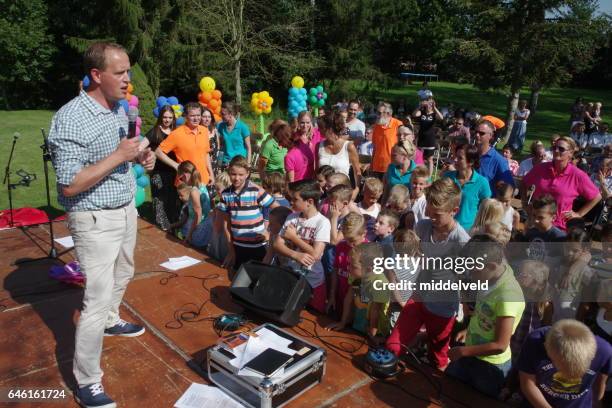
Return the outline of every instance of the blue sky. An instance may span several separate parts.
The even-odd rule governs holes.
[[[607,13],[612,15],[612,0],[600,0],[600,11],[603,13]]]

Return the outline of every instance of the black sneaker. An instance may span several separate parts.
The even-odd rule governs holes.
[[[108,328],[104,330],[104,336],[115,336],[134,337],[142,335],[145,331],[144,327],[136,324],[130,323],[120,319],[119,323],[112,327]]]
[[[116,408],[117,404],[105,394],[103,387],[101,383],[95,383],[78,388],[75,394],[76,401],[84,408]]]

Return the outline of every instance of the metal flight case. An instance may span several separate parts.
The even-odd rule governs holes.
[[[325,373],[326,359],[326,354],[325,350],[271,324],[267,323],[253,329],[255,333],[263,327],[292,342],[290,348],[303,354],[296,353],[293,359],[284,367],[284,371],[271,377],[256,375],[238,375],[238,368],[229,363],[235,356],[221,344],[211,347],[207,352],[207,370],[209,379],[227,394],[245,406],[253,408],[274,408],[281,407],[321,382]]]

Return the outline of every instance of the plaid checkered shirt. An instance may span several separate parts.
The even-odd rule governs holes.
[[[129,161],[122,163],[91,188],[72,197],[63,196],[62,188],[71,184],[75,176],[82,168],[95,164],[108,156],[117,149],[121,139],[127,136],[128,123],[125,111],[117,104],[113,110],[105,109],[85,92],[81,91],[79,95],[61,108],[52,119],[48,140],[53,165],[55,169],[59,202],[69,212],[120,208],[133,200],[135,192],[135,181]]]

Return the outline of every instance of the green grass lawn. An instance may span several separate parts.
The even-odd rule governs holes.
[[[8,158],[14,133],[18,131],[21,135],[18,140],[11,166],[13,183],[19,181],[15,171],[20,169],[36,174],[37,178],[29,187],[19,187],[13,191],[13,204],[15,208],[22,207],[45,208],[46,202],[41,144],[42,142],[41,127],[48,131],[53,111],[33,111],[0,111],[0,122],[7,124],[0,134],[0,162],[4,171]],[[593,90],[562,88],[552,88],[541,93],[537,114],[529,120],[527,135],[528,142],[536,139],[549,140],[553,133],[568,134],[568,126],[569,110],[575,98],[581,96],[587,101],[601,101],[604,105],[604,118],[608,116],[605,111],[612,101],[612,90],[597,89]],[[506,96],[502,93],[481,91],[469,85],[441,82],[433,82],[429,84],[440,107],[452,103],[458,107],[464,107],[478,112],[483,115],[490,114],[503,118],[506,104]],[[379,89],[375,98],[397,101],[404,100],[409,104],[417,104],[416,92],[420,87],[420,82],[391,89]],[[58,203],[53,170],[50,165],[50,178],[52,198],[52,206],[56,214],[62,210]],[[0,194],[0,209],[5,209],[9,206],[6,188],[3,184]],[[243,118],[253,130],[256,125],[256,118],[247,112]],[[526,90],[522,97],[527,98],[529,94]],[[270,122],[273,117],[268,117],[266,123]],[[329,92],[333,96],[333,89]],[[146,203],[144,209],[147,213]]]
[[[12,191],[14,208],[29,207],[42,208],[46,207],[46,199],[42,153],[41,146],[43,142],[41,128],[48,132],[52,116],[54,112],[41,110],[32,110],[28,111],[0,111],[0,122],[5,123],[5,127],[0,134],[0,163],[2,163],[2,177],[7,164],[13,140],[13,134],[17,132],[20,134],[16,144],[11,165],[11,182],[16,183],[20,179],[16,172],[21,169],[36,174],[37,179],[31,183],[30,187],[18,187]],[[51,204],[54,209],[59,209],[54,214],[58,213],[61,207],[57,202],[57,196],[55,184],[55,174],[51,165],[49,165],[50,175]],[[7,186],[2,184],[0,194],[0,209],[9,209]]]
[[[610,116],[606,112],[612,102],[612,90],[600,89],[551,88],[541,93],[538,104],[538,111],[528,120],[525,153],[531,141],[538,140],[548,141],[553,133],[569,134],[569,110],[577,97],[582,96],[585,101],[594,102],[599,101],[604,103],[604,116],[609,121]],[[451,103],[456,107],[461,107],[478,112],[482,115],[490,114],[505,120],[505,110],[508,96],[503,93],[482,91],[469,85],[444,82],[430,82],[430,87],[439,106],[443,107]],[[378,97],[399,101],[404,100],[408,103],[416,106],[417,100],[416,92],[420,89],[421,83],[414,83],[400,88],[380,90]],[[529,99],[529,92],[526,88],[521,95],[521,99]]]

